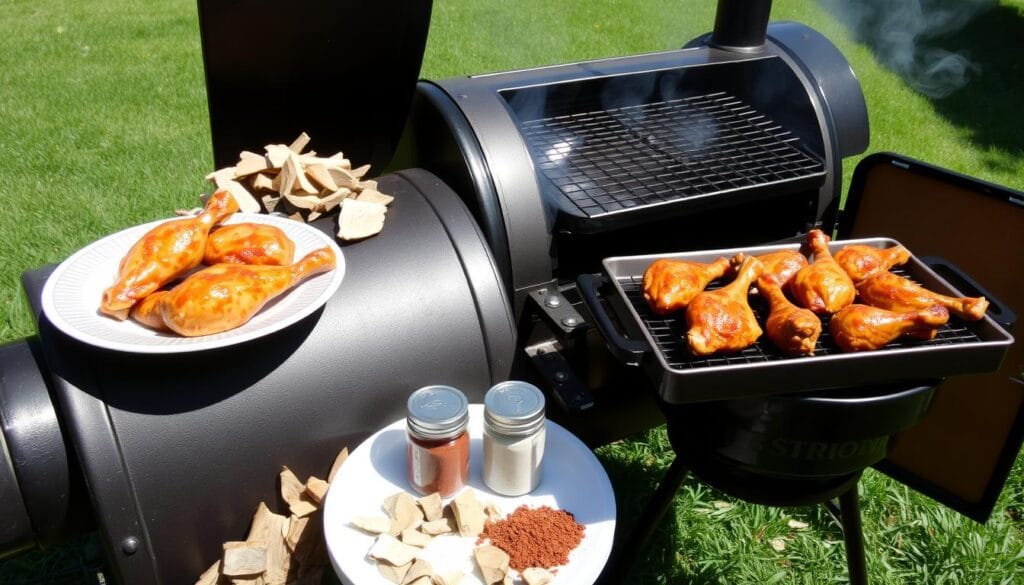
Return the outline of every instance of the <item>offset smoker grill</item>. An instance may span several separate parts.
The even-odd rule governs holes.
[[[867,148],[868,123],[861,89],[844,58],[825,37],[797,23],[767,24],[769,2],[721,2],[714,32],[681,50],[414,84],[426,37],[430,2],[335,4],[301,0],[288,11],[267,0],[247,4],[248,29],[241,30],[232,7],[199,3],[216,165],[233,165],[239,152],[309,132],[321,152],[344,150],[350,159],[403,170],[379,178],[382,189],[396,195],[384,234],[345,249],[347,274],[336,298],[303,322],[255,343],[202,355],[148,358],[89,348],[69,339],[40,317],[38,336],[0,348],[0,418],[8,459],[0,462],[0,513],[13,522],[0,528],[0,549],[9,550],[79,530],[70,512],[88,510],[108,553],[113,578],[124,583],[189,583],[219,555],[220,543],[243,535],[259,500],[276,500],[275,474],[286,464],[302,477],[320,473],[337,451],[400,416],[407,393],[428,382],[458,385],[477,402],[490,384],[507,378],[532,379],[548,392],[549,414],[594,446],[665,422],[678,457],[650,504],[616,566],[624,569],[690,469],[710,484],[751,501],[790,506],[841,498],[853,582],[863,579],[855,484],[864,468],[873,465],[982,522],[990,512],[1024,436],[1024,391],[1019,384],[1020,345],[1014,344],[998,375],[937,380],[903,380],[848,388],[792,388],[723,400],[664,399],[649,375],[651,348],[614,318],[598,333],[599,314],[584,307],[584,282],[608,257],[755,246],[799,236],[815,225],[847,237],[895,237],[917,253],[944,255],[1013,303],[1024,299],[1008,266],[1023,226],[1018,194],[892,155],[868,156],[855,174],[845,211],[839,214],[842,160]],[[35,308],[49,267],[25,274],[26,294]],[[989,314],[1004,327],[1014,321],[1011,309],[994,305]],[[614,290],[595,287],[596,308],[614,298]],[[381,92],[348,92],[353,78]],[[306,81],[321,89],[313,97],[293,91]],[[407,119],[402,146],[393,160],[402,120]],[[248,31],[273,27],[273,39]],[[352,60],[373,45],[373,59]],[[330,233],[331,218],[316,224]]]

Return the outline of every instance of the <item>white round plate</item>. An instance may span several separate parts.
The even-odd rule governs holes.
[[[140,353],[161,354],[192,352],[234,345],[272,333],[299,321],[319,308],[336,292],[344,276],[345,264],[341,250],[330,236],[311,226],[290,219],[261,214],[235,213],[223,224],[250,222],[275,225],[295,242],[295,260],[315,249],[330,246],[336,254],[337,266],[334,270],[311,277],[272,301],[244,325],[222,333],[199,337],[185,337],[149,329],[129,319],[120,322],[99,312],[103,291],[115,281],[121,259],[146,232],[167,220],[161,220],[129,228],[101,239],[81,249],[58,266],[45,283],[42,294],[42,311],[56,327],[68,335],[87,344],[111,350]]]
[[[548,421],[541,483],[535,491],[521,497],[505,497],[490,491],[482,481],[482,405],[470,405],[470,484],[480,502],[495,502],[503,514],[511,513],[520,505],[547,506],[568,511],[585,527],[585,538],[570,555],[568,564],[558,568],[553,585],[591,585],[600,574],[611,552],[615,532],[616,506],[613,489],[605,471],[590,449],[570,432],[552,421]],[[338,472],[325,499],[323,520],[327,549],[333,566],[342,582],[354,585],[389,585],[366,555],[376,537],[350,526],[350,521],[357,516],[383,515],[381,504],[386,497],[403,490],[418,497],[406,480],[406,445],[405,422],[403,418],[380,430],[354,450]],[[435,538],[421,555],[430,560],[437,574],[459,569],[465,572],[461,585],[482,585],[483,581],[472,555],[476,538],[443,535]]]

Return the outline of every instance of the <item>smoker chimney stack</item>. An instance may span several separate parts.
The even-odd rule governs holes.
[[[771,0],[718,0],[714,29],[709,44],[714,47],[727,50],[746,52],[757,52],[761,50],[766,40],[766,34],[771,8]]]

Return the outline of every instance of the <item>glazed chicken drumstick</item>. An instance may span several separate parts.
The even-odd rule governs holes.
[[[761,274],[763,267],[755,257],[747,257],[740,266],[736,279],[727,285],[714,291],[700,293],[689,303],[686,314],[689,327],[687,339],[691,351],[696,355],[710,355],[717,352],[739,351],[753,344],[763,333],[748,302],[748,294],[751,284]]]
[[[219,264],[192,274],[161,299],[160,310],[164,324],[173,331],[184,336],[197,336],[213,334],[232,329],[246,323],[268,302],[308,277],[333,269],[336,265],[336,255],[328,246],[311,252],[291,266],[265,266],[230,264]]]
[[[128,318],[130,307],[172,280],[198,265],[202,261],[209,230],[239,209],[233,197],[226,190],[213,193],[203,212],[197,216],[167,221],[154,227],[136,242],[120,262],[117,280],[103,292],[100,308],[102,312],[119,320]]]
[[[903,265],[910,259],[910,252],[904,246],[896,246],[885,249],[864,245],[848,245],[835,254],[835,260],[851,278],[854,282],[858,283],[875,274],[886,271],[895,266]]]
[[[864,302],[874,306],[895,311],[905,311],[920,310],[932,305],[941,305],[964,320],[975,321],[982,319],[989,303],[984,297],[967,297],[955,298],[930,291],[908,279],[890,272],[882,272],[867,279],[857,286],[858,293]]]
[[[813,355],[817,340],[821,333],[822,327],[819,317],[809,310],[795,305],[787,299],[776,277],[770,274],[762,274],[757,281],[758,291],[769,300],[770,312],[765,324],[766,335],[777,347],[786,353],[796,355]]]
[[[853,304],[841,310],[832,317],[829,327],[834,340],[841,349],[848,352],[876,350],[904,335],[922,339],[928,339],[934,336],[936,329],[948,321],[949,313],[945,307],[934,305],[919,311],[905,312],[896,312],[861,304]]]
[[[763,271],[758,280],[758,286],[760,290],[760,281],[770,276],[774,277],[778,286],[785,288],[798,271],[808,264],[807,258],[797,250],[782,250],[754,256],[762,263]],[[733,268],[739,268],[746,256],[742,251],[729,260]]]
[[[830,238],[820,230],[814,229],[808,233],[808,244],[814,254],[814,262],[798,271],[790,284],[790,291],[799,304],[817,313],[833,313],[854,302],[856,291],[853,281],[831,256],[828,245]]]
[[[253,223],[237,223],[215,228],[209,235],[203,262],[208,265],[226,263],[281,266],[292,264],[294,257],[295,244],[281,229],[272,225]]]
[[[697,294],[704,290],[711,281],[721,277],[730,269],[729,261],[724,258],[719,258],[710,264],[664,259],[655,260],[646,270],[643,277],[643,292],[645,300],[654,312],[661,315],[684,309]]]

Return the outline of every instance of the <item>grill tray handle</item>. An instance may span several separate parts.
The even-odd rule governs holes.
[[[969,296],[983,296],[989,303],[987,314],[999,324],[1008,330],[1012,328],[1017,319],[1015,312],[972,278],[965,273],[956,265],[942,257],[934,256],[921,256],[917,258],[941,276],[952,283],[957,289]]]
[[[606,285],[607,281],[604,275],[583,273],[577,277],[577,286],[584,304],[604,339],[609,350],[615,358],[628,365],[639,365],[646,354],[652,351],[648,343],[644,340],[627,338],[618,331],[600,298],[598,289]]]

